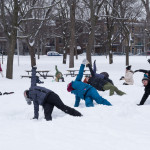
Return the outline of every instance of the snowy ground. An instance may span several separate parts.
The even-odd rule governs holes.
[[[77,108],[83,115],[83,117],[72,117],[55,108],[53,112],[53,122],[45,122],[42,108],[40,108],[40,116],[38,121],[32,120],[33,114],[33,105],[27,105],[22,92],[30,87],[30,79],[26,78],[21,79],[20,75],[28,75],[25,71],[30,69],[30,58],[27,56],[20,56],[20,64],[18,67],[17,58],[15,55],[14,70],[14,79],[12,80],[0,77],[0,89],[1,93],[14,91],[16,94],[0,96],[0,150],[33,150],[31,149],[40,150],[150,150],[150,97],[144,106],[138,106],[135,104],[139,103],[144,91],[141,81],[143,74],[139,73],[134,74],[134,78],[135,84],[131,86],[122,86],[123,81],[118,79],[125,74],[125,56],[118,56],[114,57],[114,63],[111,65],[108,64],[108,59],[104,56],[92,56],[93,62],[96,58],[97,64],[98,72],[107,71],[117,87],[127,93],[125,96],[121,96],[115,95],[110,97],[108,92],[99,92],[102,96],[110,101],[114,105],[110,107],[95,104],[95,108],[86,108],[83,100],[81,103],[79,108]],[[72,107],[74,106],[75,96],[66,91],[67,84],[76,78],[64,76],[66,82],[55,83],[52,78],[45,79],[43,85],[42,85],[56,92],[62,99],[64,103]],[[68,68],[68,61],[66,66],[62,64],[62,57],[56,56],[52,57],[42,56],[40,60],[37,60],[37,64],[38,70],[51,70],[51,74],[55,75],[55,70],[54,66],[57,65],[59,70],[65,73]],[[140,69],[150,69],[150,65],[147,61],[148,58],[141,56],[130,56],[130,62],[133,70]],[[79,69],[80,64],[85,56],[79,56],[79,60],[75,60],[75,68]],[[6,65],[6,56],[2,66],[5,75]]]

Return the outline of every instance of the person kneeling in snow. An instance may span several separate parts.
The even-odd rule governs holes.
[[[150,94],[150,80],[148,78],[144,77],[142,80],[143,85],[145,88],[145,92],[139,104],[136,105],[144,105],[145,102]]]
[[[111,105],[112,104],[105,99],[101,97],[95,88],[90,85],[85,83],[80,80],[82,80],[85,64],[86,64],[89,62],[85,59],[84,59],[80,67],[79,73],[78,74],[75,80],[68,84],[67,89],[68,92],[70,92],[76,96],[76,98],[75,102],[74,107],[78,107],[80,102],[80,99],[84,99],[85,101],[86,108],[87,107],[91,107],[95,106],[93,104],[93,100],[94,100],[99,104],[107,105]]]
[[[46,88],[42,87],[36,85],[37,81],[36,74],[36,67],[32,67],[31,88],[30,86],[29,90],[25,90],[24,93],[25,99],[30,106],[33,100],[34,108],[34,115],[33,119],[38,119],[39,115],[39,105],[43,106],[44,110],[45,119],[48,120],[46,121],[52,120],[52,116],[51,116],[54,106],[68,114],[72,115],[73,116],[82,116],[82,114],[76,110],[68,106],[63,103],[58,95],[52,91]]]
[[[134,72],[131,70],[131,66],[132,65],[126,67],[126,69],[125,76],[123,76],[119,79],[121,80],[125,80],[126,81],[122,84],[124,85],[133,85],[134,83],[133,76]]]

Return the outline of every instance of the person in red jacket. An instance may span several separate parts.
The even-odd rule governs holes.
[[[1,62],[0,65],[0,72],[3,78],[3,72],[1,66]]]

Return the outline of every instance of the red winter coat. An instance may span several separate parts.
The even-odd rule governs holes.
[[[2,71],[1,64],[0,65],[0,71]]]

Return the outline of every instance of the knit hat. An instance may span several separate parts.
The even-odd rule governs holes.
[[[70,82],[67,86],[67,91],[70,92],[73,90],[74,90],[72,86],[72,82]]]
[[[145,76],[142,80],[142,81],[145,80],[149,81],[150,80],[146,77]]]
[[[131,69],[131,65],[129,66],[127,66],[126,69],[129,70]]]
[[[29,90],[25,90],[24,93],[25,100],[26,100],[28,105],[31,105],[32,104],[31,100],[32,101],[29,97]]]

